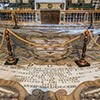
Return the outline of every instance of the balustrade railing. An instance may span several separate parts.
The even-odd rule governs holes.
[[[12,21],[13,19],[13,14],[15,11],[15,16],[18,22],[31,22],[35,21],[35,12],[37,11],[32,10],[34,11],[28,10],[19,10],[21,11],[17,10],[14,11],[10,10],[0,10],[0,21]]]
[[[88,22],[89,23],[91,19],[90,18],[92,13],[92,16],[93,22],[100,22],[100,10],[81,10],[83,11],[79,10],[81,11],[75,10],[77,11],[65,11],[65,23],[74,23],[83,22],[81,23]]]
[[[98,23],[100,22],[100,10],[65,10],[67,11],[62,11],[60,12],[64,14],[64,19],[63,21],[65,24],[70,23],[81,23],[79,22],[83,23],[85,22],[89,23],[91,19],[90,18],[91,14],[92,16],[94,24],[95,22]],[[37,10],[13,10],[15,11],[11,10],[0,10],[0,22],[5,21],[12,21],[13,19],[13,12],[15,12],[15,16],[17,21],[19,22],[23,22],[25,23],[30,22],[30,23],[32,22],[36,22],[37,20],[36,21],[37,17],[36,19],[37,16],[34,16],[37,14]],[[38,11],[38,15],[39,14],[39,12],[41,17],[41,12]],[[31,23],[33,24],[35,23]]]
[[[35,21],[35,11],[25,11],[21,12],[23,11],[19,11],[17,12],[16,10],[16,15],[17,21],[24,22],[31,22]]]
[[[98,21],[96,22],[100,21],[100,12],[94,12],[94,16],[93,14],[94,18],[94,21]]]
[[[83,13],[68,13],[66,14],[65,15],[65,22],[84,22],[84,18],[85,14]]]
[[[11,11],[7,11],[1,10],[0,13],[0,21],[8,21],[12,20]]]

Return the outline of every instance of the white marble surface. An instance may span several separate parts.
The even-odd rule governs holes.
[[[72,66],[68,67],[67,65],[62,66],[52,65],[40,65],[42,66],[32,64],[24,65],[8,66],[3,65],[3,63],[0,64],[0,78],[8,80],[14,80],[18,82],[23,86],[24,86],[26,90],[30,93],[31,93],[33,89],[43,89],[41,90],[46,91],[50,90],[55,92],[56,91],[59,89],[65,89],[68,93],[69,94],[81,83],[85,81],[92,81],[98,79],[100,79],[100,62],[96,62],[92,64],[90,65],[92,66],[88,67],[80,68],[76,66]]]

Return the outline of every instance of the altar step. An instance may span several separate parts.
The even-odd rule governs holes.
[[[43,24],[39,25],[27,26],[24,27],[31,28],[34,30],[39,30],[43,31],[52,32],[64,30],[71,29],[76,29],[74,28],[79,29],[81,28],[82,30],[85,26],[82,24],[83,25],[79,24],[69,24],[63,25],[59,24],[61,25],[55,24]]]

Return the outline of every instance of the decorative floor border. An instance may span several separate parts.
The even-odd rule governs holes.
[[[9,80],[0,79],[0,86],[3,90],[3,87],[11,87],[17,89],[19,94],[18,99],[19,100],[50,100],[48,99],[53,100],[82,100],[81,95],[82,91],[85,89],[92,88],[92,92],[90,91],[91,89],[87,90],[89,91],[85,93],[89,94],[87,93],[90,93],[91,94],[99,92],[99,95],[100,97],[100,91],[99,91],[100,87],[100,79],[93,81],[87,81],[80,84],[71,94],[67,95],[67,91],[66,91],[63,89],[61,89],[55,92],[55,93],[51,91],[43,92],[42,90],[36,89],[32,91],[32,94],[30,94],[23,88],[25,87],[23,87],[17,82]],[[1,91],[0,89],[0,93],[4,92],[4,94],[6,90],[7,91],[9,90],[5,88],[4,91]],[[89,98],[90,97],[87,97],[88,99],[85,100],[89,100]],[[2,97],[3,99],[3,96],[0,97],[0,98]],[[96,100],[98,99],[93,99]],[[95,98],[94,96],[93,98]]]

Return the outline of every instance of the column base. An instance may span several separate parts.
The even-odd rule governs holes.
[[[80,67],[87,67],[91,65],[85,60],[75,60],[75,63]]]
[[[14,26],[13,29],[19,29],[19,27],[18,26]]]
[[[17,64],[19,59],[18,58],[14,58],[14,60],[11,60],[11,61],[7,59],[7,61],[3,64],[6,65],[16,65]]]
[[[87,28],[90,29],[94,29],[93,25],[91,25]]]

